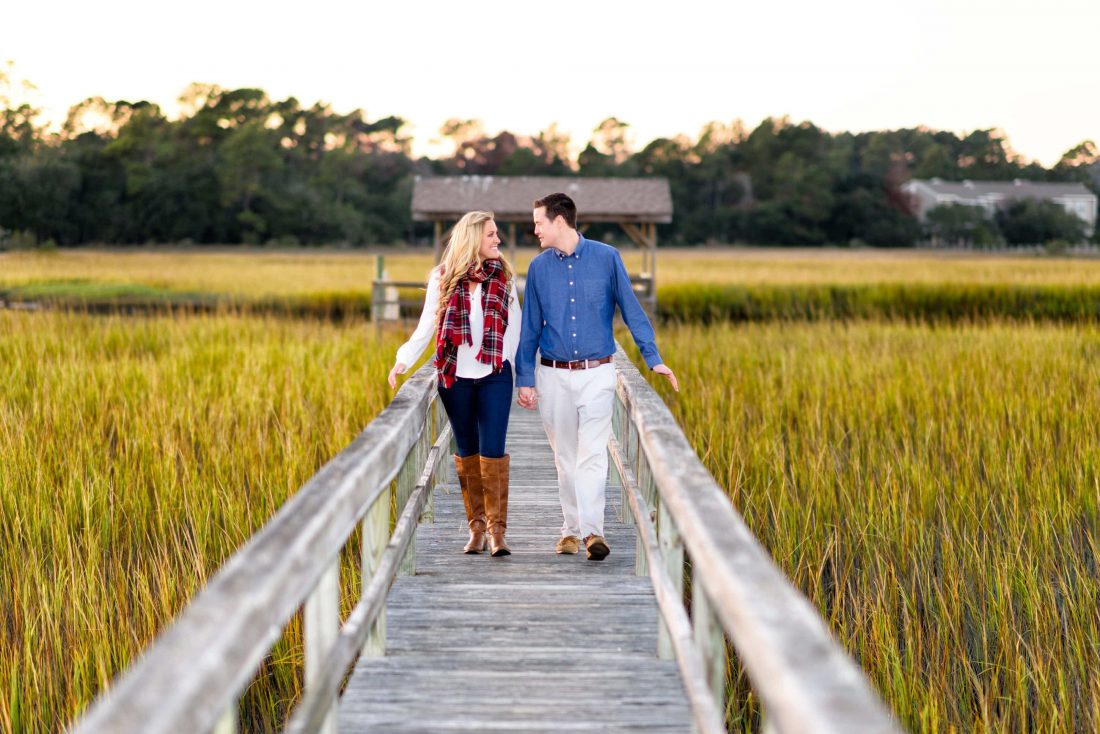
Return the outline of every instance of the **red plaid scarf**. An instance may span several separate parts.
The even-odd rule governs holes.
[[[439,382],[443,387],[450,388],[456,378],[458,348],[462,344],[473,345],[469,316],[470,312],[469,282],[483,283],[481,296],[484,318],[484,327],[481,348],[475,358],[480,362],[491,365],[494,372],[499,372],[503,365],[503,335],[508,322],[507,287],[503,265],[499,259],[484,260],[480,270],[472,265],[469,270],[457,284],[443,313],[437,337],[437,349],[434,363],[438,371]]]

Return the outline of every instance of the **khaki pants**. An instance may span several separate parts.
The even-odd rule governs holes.
[[[607,446],[610,434],[617,373],[612,363],[584,370],[570,370],[538,365],[536,371],[536,385],[541,418],[554,455],[558,478],[560,503],[563,515],[562,537],[572,535],[583,539],[591,534],[603,536],[606,482],[608,467]]]

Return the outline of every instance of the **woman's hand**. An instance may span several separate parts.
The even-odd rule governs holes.
[[[387,380],[391,389],[396,389],[397,383],[397,375],[404,374],[407,368],[404,363],[396,363],[389,373]]]

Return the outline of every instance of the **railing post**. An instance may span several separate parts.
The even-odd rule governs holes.
[[[366,589],[379,566],[381,558],[390,538],[391,508],[391,498],[389,491],[379,494],[362,522],[362,575],[361,588]],[[379,657],[385,655],[386,641],[386,612],[384,607],[372,625],[361,654],[368,657]]]
[[[416,551],[414,534],[400,563],[398,569],[398,576],[410,576],[415,575],[415,559]],[[397,488],[397,516],[399,517],[408,501],[412,484],[411,471],[406,471],[401,482]]]
[[[638,486],[645,504],[641,510],[648,513],[651,521],[655,518],[654,508],[656,495],[656,490],[652,474],[644,455],[639,452],[637,456],[637,462],[634,468]],[[643,542],[640,533],[637,537],[635,557],[635,574],[640,577],[649,575],[648,564]]]
[[[619,522],[626,522],[626,517],[628,501],[626,497],[621,478],[608,449],[608,464],[606,480],[606,490],[609,496],[616,487],[619,491],[619,503],[616,515]],[[618,440],[621,432],[621,413],[617,396],[613,400],[612,425],[612,437]]]
[[[429,446],[434,444],[437,438],[441,435],[444,425],[444,411],[440,402],[437,397],[429,404],[426,422],[432,428],[428,442]],[[421,518],[430,522],[434,522],[434,489],[438,481],[439,473],[433,473],[428,491],[425,508]],[[449,458],[449,454],[439,459],[444,462]],[[445,469],[442,476],[446,476]]]
[[[370,317],[371,321],[375,324],[376,330],[380,328],[383,315],[384,291],[384,287],[381,282],[375,281],[372,285],[372,291]]]
[[[238,734],[239,728],[238,702],[235,699],[226,709],[213,728],[212,734]]]
[[[720,712],[725,710],[726,694],[727,647],[724,633],[715,616],[697,572],[693,572],[692,587],[692,622],[696,646],[703,661],[703,665],[715,703]]]
[[[633,423],[629,418],[626,407],[622,401],[622,396],[617,392],[613,405],[613,434],[618,443],[624,464],[633,468],[626,453],[625,447],[630,443],[629,433],[633,427]],[[633,514],[627,495],[629,490],[620,476],[620,502],[622,522],[628,525],[634,524]]]
[[[339,612],[339,558],[337,558],[321,576],[316,587],[307,600],[304,613],[305,659],[305,688],[308,692],[323,673],[323,665],[339,634],[340,623]],[[321,734],[336,734],[335,697],[333,695],[328,714],[320,730]]]
[[[425,422],[420,433],[419,437],[411,449],[403,467],[399,474],[397,504],[399,517],[419,478],[421,468],[427,456],[431,438],[429,426]],[[415,575],[416,569],[416,535],[414,531],[399,567],[399,575]]]
[[[683,562],[684,554],[682,541],[678,531],[669,514],[667,508],[663,502],[658,501],[657,529],[659,546],[665,569],[674,588],[681,600],[683,599]],[[662,618],[660,623],[658,641],[658,656],[663,659],[670,659],[675,656],[667,625]]]

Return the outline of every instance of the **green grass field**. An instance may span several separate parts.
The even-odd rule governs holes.
[[[1004,318],[1017,320],[1100,321],[1100,260],[912,251],[687,249],[661,251],[657,268],[659,315],[665,321],[762,321],[782,319],[891,318],[946,321]],[[81,307],[135,306],[156,311],[168,306],[207,310],[229,309],[327,317],[368,316],[372,285],[377,269],[375,254],[326,250],[231,251],[193,250],[74,251],[0,253],[0,300],[33,301]],[[393,281],[424,282],[431,265],[430,254],[420,250],[391,249],[383,254],[386,272]],[[623,250],[628,270],[637,272],[642,261],[637,249]],[[523,273],[535,251],[526,247],[517,254],[517,269]],[[416,290],[407,290],[402,298],[416,300]]]
[[[777,562],[808,595],[907,727],[920,731],[1092,731],[1100,728],[1100,334],[1097,324],[987,320],[937,323],[887,318],[803,321],[796,314],[769,323],[669,323],[658,331],[662,352],[685,386],[677,396],[656,382],[700,455]],[[364,324],[241,314],[229,308],[216,313],[138,316],[0,311],[0,615],[0,731],[58,731],[127,664],[232,552],[387,403],[386,375],[401,333],[376,333]],[[348,292],[374,277],[371,257],[338,253],[159,254],[85,252],[0,256],[0,289],[80,281],[82,288],[177,293],[237,293],[252,299]],[[887,292],[898,282],[957,287],[1096,288],[1100,282],[1100,262],[1026,258],[974,258],[897,253],[751,253],[662,253],[660,268],[673,280],[792,287],[854,284]],[[300,628],[294,623],[246,694],[244,728],[261,731],[279,722],[300,688]],[[733,726],[749,726],[758,714],[738,675]],[[411,278],[427,269],[427,257],[416,255],[390,275]]]
[[[391,394],[384,380],[400,336],[375,337],[365,325],[224,316],[180,318],[89,317],[55,312],[27,314],[0,311],[0,548],[1,672],[0,731],[57,731],[151,640],[217,569],[319,467],[344,447],[385,404]],[[298,673],[289,662],[300,657],[300,627],[294,625],[248,695],[246,724],[255,729],[278,720],[299,688]]]

